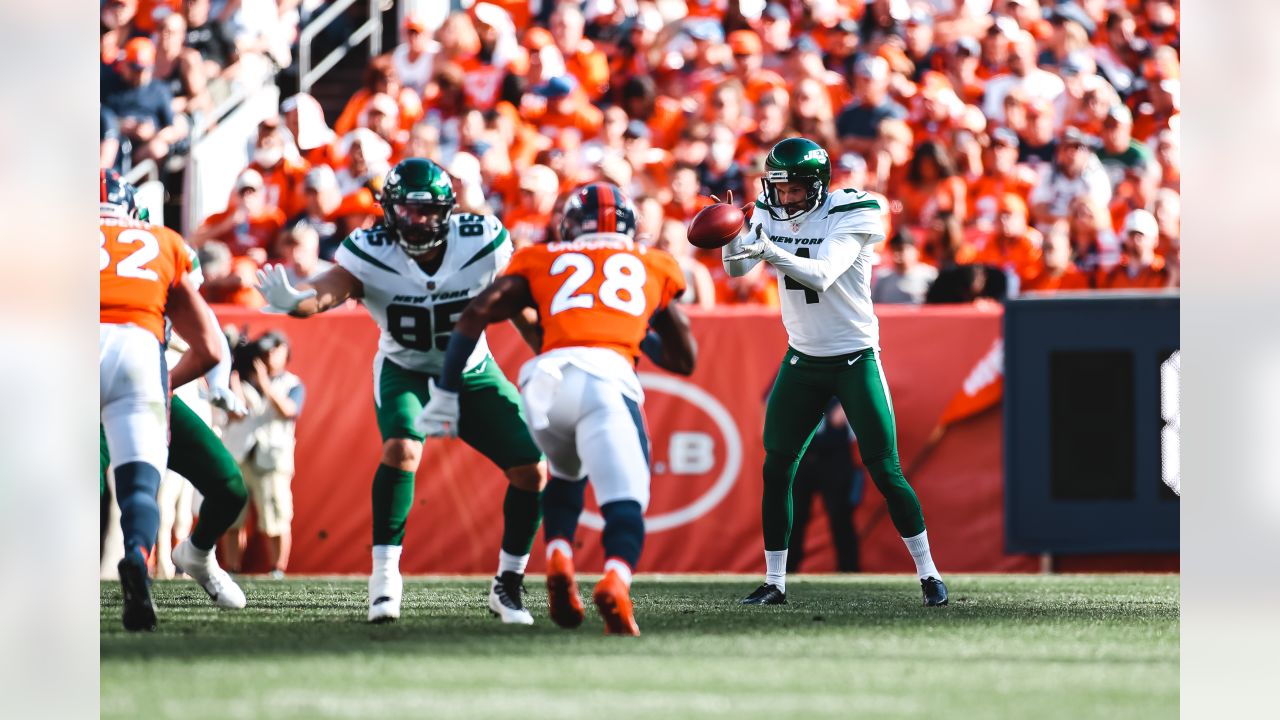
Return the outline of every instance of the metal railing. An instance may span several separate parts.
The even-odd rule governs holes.
[[[369,10],[369,19],[352,33],[345,42],[332,51],[329,55],[312,67],[311,46],[315,38],[358,0],[337,0],[327,6],[323,13],[313,19],[300,31],[298,45],[299,85],[300,92],[309,93],[313,85],[347,55],[349,51],[368,38],[370,58],[381,54],[382,34],[382,13],[388,4],[380,0],[368,0]]]

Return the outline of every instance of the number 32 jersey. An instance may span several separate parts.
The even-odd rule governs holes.
[[[358,279],[363,285],[362,301],[380,328],[379,354],[407,369],[437,375],[441,371],[450,333],[468,302],[495,279],[511,259],[513,249],[508,232],[496,217],[464,214],[452,216],[442,263],[434,274],[428,274],[401,247],[390,232],[379,224],[368,230],[357,230],[343,241],[335,256],[336,262]],[[467,363],[469,369],[481,362],[488,354],[487,343],[483,335]]]
[[[515,253],[504,274],[522,276],[528,281],[543,330],[543,353],[565,347],[602,347],[616,351],[634,364],[640,354],[639,345],[646,333],[650,316],[685,291],[684,275],[674,258],[666,252],[649,248],[621,234],[589,234],[571,242],[552,242],[525,247]]]

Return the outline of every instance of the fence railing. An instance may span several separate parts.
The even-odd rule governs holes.
[[[349,51],[368,38],[370,58],[381,54],[382,28],[382,12],[390,5],[382,0],[368,0],[369,10],[369,19],[353,32],[346,41],[313,66],[312,61],[312,44],[314,39],[358,0],[337,0],[327,6],[324,12],[310,21],[300,32],[298,44],[299,86],[300,92],[309,93],[313,85],[347,55]]]

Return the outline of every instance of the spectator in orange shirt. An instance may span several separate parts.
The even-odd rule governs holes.
[[[1041,252],[1039,245],[1039,233],[1027,227],[1027,208],[1024,200],[1016,194],[1009,193],[1002,196],[999,201],[996,227],[972,262],[998,267],[1008,274],[1014,274],[1024,282],[1038,271]]]
[[[609,86],[609,71],[608,58],[584,37],[585,19],[579,7],[572,3],[560,3],[552,13],[548,27],[556,45],[564,59],[565,68],[577,81],[591,100],[598,100]]]
[[[278,116],[260,122],[254,153],[249,167],[261,176],[265,185],[265,201],[267,205],[278,207],[287,218],[302,211],[305,201],[303,194],[303,182],[309,167],[306,162],[299,157],[296,149],[282,127]]]
[[[929,223],[935,215],[945,212],[954,214],[963,222],[967,208],[965,182],[958,175],[950,158],[939,143],[927,140],[917,148],[904,179],[890,195],[901,201],[903,207],[899,222],[909,225],[920,225]]]
[[[945,72],[953,87],[963,102],[967,104],[980,104],[983,95],[985,80],[979,76],[981,47],[975,39],[961,35],[952,45],[944,64]]]
[[[667,218],[676,220],[687,225],[699,211],[714,203],[710,199],[699,194],[701,185],[697,166],[678,160],[673,170],[671,186],[672,198],[665,208],[665,213]]]
[[[1145,142],[1163,130],[1171,128],[1180,106],[1180,81],[1176,79],[1157,80],[1148,86],[1146,101],[1139,103],[1134,113],[1133,137],[1141,141]]]
[[[274,246],[275,239],[285,223],[286,217],[280,208],[266,204],[265,186],[262,176],[254,169],[244,169],[237,180],[227,210],[208,217],[197,231],[193,243],[198,246],[209,240],[218,240],[226,244],[235,256],[248,256],[260,265],[269,259],[268,251]]]
[[[917,143],[929,140],[944,142],[949,140],[953,130],[960,125],[965,108],[964,104],[951,86],[950,81],[940,72],[930,71],[923,74],[918,93],[915,97],[909,119]]]
[[[990,134],[982,153],[983,174],[975,180],[969,190],[969,218],[980,231],[989,231],[994,229],[1000,198],[1009,193],[1017,194],[1025,200],[1038,179],[1034,172],[1025,166],[1018,164],[1019,146],[1020,142],[1016,134],[1007,128],[996,128]]]
[[[603,112],[588,102],[584,95],[577,91],[576,82],[571,75],[553,78],[533,89],[532,94],[543,101],[531,100],[527,107],[522,108],[522,116],[545,136],[554,140],[563,147],[564,139],[560,136],[567,130],[575,130],[580,137],[593,137],[603,124]]]
[[[256,289],[258,264],[246,256],[233,257],[226,244],[216,240],[209,240],[199,247],[198,254],[204,281],[199,291],[210,304],[230,304],[253,309],[263,307],[266,301]]]
[[[1173,276],[1164,259],[1157,255],[1158,230],[1155,218],[1146,210],[1135,210],[1129,214],[1125,221],[1122,245],[1124,252],[1118,264],[1108,270],[1098,270],[1095,276],[1095,288],[1102,289],[1161,288],[1173,286]]]
[[[510,233],[513,244],[516,249],[529,245],[541,243],[546,239],[548,229],[559,192],[560,181],[552,169],[544,165],[534,165],[520,174],[518,199],[515,205],[503,218],[503,223]]]
[[[776,87],[786,89],[788,82],[774,70],[766,70],[763,66],[763,44],[758,34],[751,30],[743,30],[732,31],[726,39],[732,54],[734,64],[733,77],[744,87],[747,101],[755,104],[767,89]]]
[[[1089,278],[1077,268],[1071,260],[1072,251],[1068,233],[1068,221],[1057,221],[1045,236],[1038,270],[1022,283],[1022,292],[1032,291],[1045,292],[1075,290],[1086,290],[1090,288]]]
[[[371,97],[358,123],[358,127],[370,129],[387,144],[391,151],[388,163],[393,166],[403,157],[409,139],[409,131],[402,128],[399,121],[399,106],[389,95],[377,94]]]
[[[414,91],[401,85],[392,60],[389,56],[381,56],[371,60],[364,74],[362,87],[351,97],[333,128],[337,134],[344,135],[359,126],[359,120],[373,96],[382,93],[390,96],[397,102],[399,110],[398,117],[401,128],[407,130],[423,117],[424,112],[420,98]]]

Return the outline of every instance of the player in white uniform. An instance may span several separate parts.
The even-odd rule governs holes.
[[[403,588],[399,560],[424,437],[412,423],[430,397],[429,381],[441,372],[445,350],[454,324],[467,304],[499,275],[514,252],[507,231],[495,216],[452,215],[455,200],[450,178],[435,162],[410,157],[388,172],[381,200],[385,220],[371,229],[357,231],[344,240],[335,257],[336,266],[299,290],[289,286],[283,267],[267,265],[259,274],[260,289],[272,309],[304,318],[342,304],[349,298],[359,298],[382,329],[374,365],[374,400],[384,448],[373,482],[373,568],[369,584],[369,622],[393,621],[399,617]],[[498,368],[482,338],[467,360],[460,399],[465,410],[459,437],[500,467],[510,482],[504,503],[504,532],[498,572],[490,586],[489,609],[506,623],[531,624],[534,620],[523,604],[523,576],[541,515],[540,495],[547,482],[546,465],[524,422],[518,392]],[[516,323],[527,336],[537,329]]]
[[[932,560],[919,501],[900,469],[891,396],[880,364],[878,326],[870,295],[873,246],[885,239],[879,204],[870,194],[850,189],[829,193],[830,163],[826,150],[806,138],[790,138],[775,145],[767,157],[763,188],[748,226],[722,253],[727,273],[741,277],[762,261],[770,263],[784,278],[780,309],[790,342],[767,405],[763,440],[766,451],[762,513],[766,563],[766,582],[742,601],[746,604],[785,604],[785,567],[792,522],[792,484],[797,466],[831,396],[838,397],[858,438],[862,458],[880,492],[885,496],[891,518],[916,564],[926,606],[946,605],[947,591]]]

